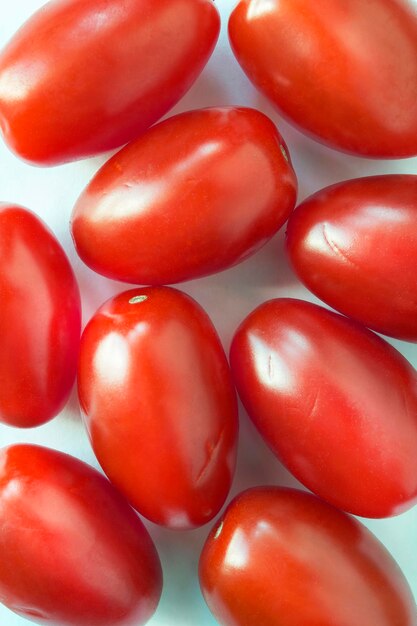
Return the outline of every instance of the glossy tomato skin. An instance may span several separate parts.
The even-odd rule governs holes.
[[[413,626],[417,625],[416,608],[409,586],[397,564],[379,541],[358,521],[309,494],[300,491],[281,488],[259,487],[242,493],[234,499],[206,541],[200,560],[200,584],[208,606],[222,626],[319,626],[354,626],[369,624],[381,626]]]
[[[218,12],[211,0],[64,0],[52,0],[30,18],[15,35],[0,55],[0,126],[6,141],[13,151],[22,158],[37,165],[53,165],[97,154],[123,145],[141,133],[169,110],[187,91],[198,76],[212,53],[219,33],[220,22]]]
[[[72,269],[62,248],[52,233],[34,213],[17,205],[0,203],[0,381],[0,422],[19,427],[34,427],[46,422],[59,413],[66,403],[75,379],[81,328],[81,310],[79,290]]]
[[[139,518],[103,475],[86,464],[66,454],[39,446],[20,444],[0,450],[0,549],[2,556],[0,564],[0,600],[14,612],[37,623],[65,626],[140,626],[148,620],[156,609],[162,589],[162,574],[159,559],[151,538]]]
[[[187,112],[164,121],[120,151],[101,168],[77,202],[72,217],[72,232],[76,248],[82,260],[94,270],[111,278],[137,284],[170,284],[214,273],[238,263],[257,250],[284,224],[295,205],[297,183],[285,144],[273,123],[263,114],[250,108],[222,107]]]
[[[251,418],[270,447],[297,479],[322,498],[341,509],[365,517],[384,517],[397,515],[417,502],[417,379],[415,371],[402,355],[381,338],[351,320],[305,301],[286,299],[278,299],[264,303],[249,315],[237,330],[231,346],[231,366],[238,392]]]
[[[287,248],[292,265],[302,282],[314,293],[332,307],[378,332],[409,341],[417,341],[417,291],[416,270],[417,248],[417,176],[407,175],[385,175],[346,181],[320,191],[303,202],[291,217],[287,230]]]
[[[301,130],[331,147],[362,156],[379,158],[404,157],[417,155],[417,14],[413,0],[334,0],[324,0],[318,3],[301,0],[241,0],[232,14],[229,23],[229,35],[233,51],[243,69],[254,84],[277,105],[281,113]]]
[[[227,361],[217,333],[205,312],[188,296],[169,287],[129,290],[110,300],[101,307],[86,327],[82,337],[78,379],[80,403],[95,454],[107,475],[140,513],[154,522],[175,529],[193,528],[205,523],[218,513],[229,491],[235,465],[237,430],[236,398]]]

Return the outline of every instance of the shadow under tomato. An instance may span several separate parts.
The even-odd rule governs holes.
[[[309,297],[307,290],[303,287],[296,277],[289,264],[285,250],[285,225],[279,233],[254,255],[245,261],[225,271],[197,280],[181,283],[175,286],[195,298],[207,312],[210,316],[223,341],[224,346],[227,351],[233,335],[237,327],[248,313],[267,299],[281,297]]]
[[[293,475],[285,468],[271,451],[260,435],[251,421],[241,403],[239,401],[240,425],[240,436],[237,469],[236,474],[231,493],[235,495],[243,490],[253,487],[263,485],[269,485],[282,486],[301,489],[305,489]]]
[[[161,600],[156,614],[153,619],[149,622],[149,626],[165,623],[180,624],[184,626],[213,626],[218,624],[211,615],[200,592],[198,578],[198,561],[204,543],[215,521],[214,520],[201,528],[191,531],[175,531],[163,529],[149,522],[145,523],[155,543],[161,559],[164,575],[164,585]]]

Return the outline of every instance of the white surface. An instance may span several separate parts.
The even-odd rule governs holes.
[[[226,34],[227,19],[236,0],[223,0],[219,5],[223,23],[221,37],[212,58],[197,82],[171,113],[206,106],[233,104],[252,106],[266,112],[276,123],[288,144],[300,185],[299,200],[331,183],[355,177],[383,173],[417,173],[417,159],[379,162],[346,156],[321,146],[305,137],[282,121],[270,105],[253,87],[240,69],[229,47]],[[0,200],[19,203],[37,212],[53,230],[63,245],[74,267],[82,291],[84,323],[108,297],[127,289],[129,285],[113,282],[94,274],[77,259],[69,234],[68,223],[73,204],[84,186],[106,158],[96,158],[52,169],[39,169],[19,162],[0,141]],[[263,301],[272,297],[291,296],[316,301],[298,282],[289,268],[283,252],[283,231],[255,256],[239,266],[214,276],[184,284],[179,287],[196,298],[212,317],[227,350],[234,330],[247,313]],[[162,601],[149,626],[213,626],[217,623],[210,614],[199,592],[196,570],[200,549],[212,524],[195,531],[182,533],[162,530],[148,523],[162,560],[165,579]],[[67,407],[58,418],[40,428],[24,431],[0,425],[0,445],[23,441],[47,445],[72,454],[98,467],[79,417],[76,397],[73,393]],[[231,496],[244,488],[261,484],[297,485],[264,445],[241,410],[241,433],[238,469]],[[397,559],[417,598],[417,507],[395,519],[364,521]],[[43,4],[43,0],[20,0],[11,4],[3,0],[0,10],[0,47],[4,44],[27,17]],[[0,626],[15,626],[29,623],[0,605]],[[403,342],[391,342],[417,366],[417,347]]]

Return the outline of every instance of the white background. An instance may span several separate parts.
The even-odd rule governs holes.
[[[321,146],[304,136],[281,120],[272,107],[255,89],[244,75],[233,56],[227,41],[226,24],[236,0],[222,0],[219,6],[222,17],[222,33],[214,54],[198,81],[170,114],[198,107],[230,104],[247,105],[260,109],[275,121],[288,145],[299,180],[299,200],[331,183],[360,176],[384,173],[417,173],[417,159],[379,162],[346,156]],[[74,267],[82,291],[84,323],[107,298],[130,286],[104,279],[86,268],[76,256],[68,230],[69,217],[76,198],[97,169],[106,159],[102,157],[50,169],[38,169],[19,161],[0,141],[0,200],[18,203],[35,211],[47,222],[63,245]],[[255,256],[239,266],[214,276],[183,284],[179,287],[196,298],[212,317],[227,351],[233,333],[238,324],[255,306],[272,297],[291,296],[316,301],[298,282],[289,267],[283,251],[283,231]],[[162,599],[157,612],[150,622],[150,626],[213,626],[217,623],[210,614],[200,594],[196,575],[199,552],[212,524],[193,532],[176,532],[163,530],[149,523],[149,527],[162,559],[165,581]],[[20,430],[0,425],[0,445],[23,441],[47,445],[72,454],[98,467],[79,417],[76,396],[74,392],[65,410],[52,422],[36,429]],[[241,435],[237,475],[233,484],[232,495],[246,487],[264,484],[297,484],[270,453],[241,410]],[[395,519],[365,521],[366,525],[375,533],[397,559],[417,597],[417,507]],[[43,0],[19,0],[13,3],[2,0],[0,11],[0,46],[4,44],[27,17],[43,4]],[[13,626],[28,623],[0,605],[0,625]],[[395,346],[417,366],[417,346],[398,341],[391,341]]]

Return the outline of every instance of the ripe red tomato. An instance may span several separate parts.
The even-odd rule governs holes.
[[[379,332],[410,341],[417,341],[417,288],[416,271],[417,249],[417,176],[408,175],[386,175],[347,181],[334,185],[319,192],[303,202],[292,216],[287,228],[287,247],[292,264],[303,283],[320,298],[336,309]]]
[[[156,523],[173,528],[191,528],[204,524],[219,512],[229,491],[235,465],[237,430],[236,398],[227,361],[218,336],[209,318],[193,299],[176,290],[162,287],[127,291],[105,303],[88,324],[82,336],[78,381],[80,402],[95,454],[107,475],[140,513]]]
[[[101,168],[78,201],[72,217],[72,233],[79,256],[94,270],[111,278],[138,284],[160,284],[173,283],[217,272],[241,261],[260,248],[285,222],[296,201],[296,178],[290,162],[286,146],[273,123],[263,114],[251,109],[226,107],[193,111],[176,116],[156,126],[117,154]]]
[[[218,13],[212,0],[84,0],[53,0],[40,9],[16,34],[0,55],[0,126],[8,144],[23,159],[41,165],[52,165],[92,155],[115,148],[129,141],[151,125],[171,108],[190,87],[202,70],[213,50],[219,33],[220,22]]]
[[[250,314],[238,329],[231,347],[232,370],[239,394],[250,416],[272,450],[299,480],[318,495],[339,508],[364,517],[384,517],[397,514],[411,507],[417,500],[417,374],[403,356],[382,339],[355,322],[305,301],[283,299],[266,302]]]
[[[379,541],[357,520],[337,510],[309,494],[289,489],[265,487],[248,490],[241,494],[229,505],[222,519],[212,531],[203,549],[200,561],[200,581],[203,593],[209,607],[222,626],[417,626],[416,607],[409,586],[397,564]]]
[[[149,534],[138,517],[107,480],[95,470],[79,460],[60,452],[37,446],[21,444],[2,449],[0,453],[0,601],[17,614],[37,623],[72,626],[140,626],[148,620],[156,609],[162,589],[162,574],[158,556]]]
[[[241,66],[256,86],[277,105],[282,114],[304,131],[325,144],[347,152],[370,157],[405,157],[417,154],[417,16],[415,0],[321,0],[317,2],[302,0],[241,0],[231,16],[229,24],[229,36],[233,50]]]
[[[79,348],[81,320],[79,291],[72,269],[62,248],[46,225],[33,213],[19,206],[0,203],[0,421],[14,426],[33,427],[48,421],[60,412],[67,400],[74,382]]]

